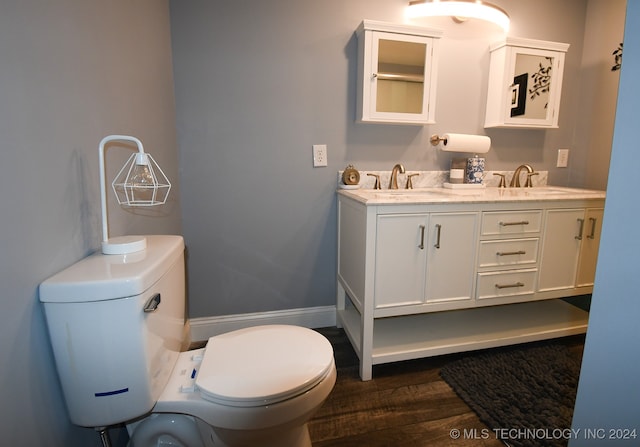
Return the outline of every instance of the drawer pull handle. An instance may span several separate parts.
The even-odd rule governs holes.
[[[529,223],[529,221],[523,220],[524,221],[505,222],[499,222],[499,225],[502,226],[511,226],[524,225],[528,225]]]
[[[425,227],[425,225],[421,225],[419,226],[420,230],[420,243],[418,246],[422,251],[424,248]]]
[[[506,252],[496,252],[496,255],[499,256],[505,256],[518,255],[522,255],[526,254],[526,251],[522,250],[518,250],[520,251]]]
[[[588,219],[591,223],[591,229],[590,234],[586,237],[589,239],[593,239],[595,238],[595,234],[597,219],[592,217]]]
[[[441,231],[441,224],[436,224],[435,226],[437,231],[436,242],[434,246],[436,249],[440,249]]]
[[[499,289],[512,288],[524,287],[526,285],[525,284],[521,282],[516,282],[518,283],[510,284],[495,284],[495,288]]]
[[[575,239],[578,240],[582,240],[583,238],[583,233],[585,220],[580,218],[577,219],[577,220],[580,224],[579,228],[579,232],[577,236],[575,236]]]

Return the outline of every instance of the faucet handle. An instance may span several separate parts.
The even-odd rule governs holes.
[[[494,176],[500,176],[499,185],[498,187],[501,188],[506,188],[505,174],[497,173],[493,173]]]
[[[532,187],[532,178],[530,178],[534,175],[539,175],[539,172],[529,172],[531,173],[527,173],[527,178],[525,183],[525,187]]]
[[[367,173],[368,177],[369,176],[375,177],[374,189],[376,190],[380,190],[381,188],[380,179],[380,175],[371,173]]]
[[[413,174],[408,174],[407,176],[407,180],[405,188],[408,189],[413,189],[413,186],[412,177],[421,175],[419,173],[415,173]]]

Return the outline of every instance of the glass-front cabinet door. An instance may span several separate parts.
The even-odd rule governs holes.
[[[560,43],[510,37],[503,41],[491,46],[489,82],[486,108],[485,127],[553,128],[557,128],[563,75],[564,57],[569,45]]]
[[[357,30],[359,52],[358,77],[357,120],[363,122],[393,123],[400,124],[428,124],[434,122],[435,110],[435,91],[437,56],[437,42],[442,32],[436,30],[413,26],[390,24],[365,20]]]

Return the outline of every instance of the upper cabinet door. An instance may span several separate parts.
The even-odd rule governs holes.
[[[506,40],[493,45],[491,49],[488,93],[486,106],[485,127],[554,128],[558,128],[558,121],[565,53],[569,49],[569,44],[517,38],[507,38]]]
[[[358,81],[357,120],[361,122],[370,122],[420,125],[434,123],[435,109],[435,93],[437,58],[437,45],[441,32],[420,27],[390,24],[364,20],[357,31],[359,52],[358,59]]]

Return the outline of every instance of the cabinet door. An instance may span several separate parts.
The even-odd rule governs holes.
[[[509,38],[505,44],[494,47],[491,52],[488,95],[485,122],[485,127],[557,128],[563,75],[564,57],[569,45],[560,43],[537,41],[527,39]]]
[[[429,222],[429,241],[426,247],[427,253],[426,302],[471,300],[473,296],[474,272],[478,234],[478,213],[474,212],[467,213],[437,213],[431,214]]]
[[[562,53],[539,50],[531,50],[513,49],[508,70],[511,74],[512,83],[509,88],[505,106],[505,123],[522,126],[530,125],[550,127],[557,127],[557,116],[559,109],[559,102],[562,79],[562,69],[560,63],[564,61]]]
[[[546,216],[538,286],[539,291],[566,289],[573,288],[576,282],[576,274],[581,243],[584,233],[584,209],[554,209],[547,211]]]
[[[394,214],[377,216],[374,292],[376,308],[424,303],[424,296],[426,253],[425,247],[426,241],[426,231],[429,219],[427,214]]]
[[[435,110],[436,53],[439,34],[432,30],[415,27],[390,25],[379,22],[365,21],[358,31],[359,43],[358,104],[357,119],[362,122],[394,123],[399,124],[425,124],[434,122]]]
[[[585,225],[578,267],[578,273],[576,287],[593,286],[595,275],[600,238],[603,214],[604,210],[601,208],[595,208],[593,209],[587,209],[585,216]]]

